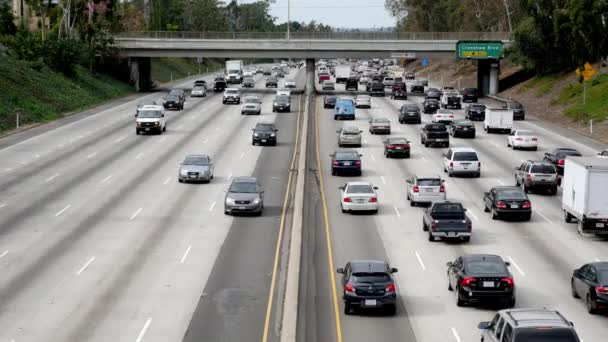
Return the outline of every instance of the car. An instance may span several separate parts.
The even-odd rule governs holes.
[[[513,130],[507,138],[507,146],[513,148],[513,150],[520,149],[530,149],[536,151],[538,148],[538,137],[533,131],[529,130]]]
[[[465,147],[452,147],[442,156],[444,172],[447,172],[450,177],[457,175],[472,175],[475,177],[480,177],[481,171],[481,163],[477,152],[473,148]]]
[[[473,121],[484,121],[485,119],[485,115],[486,105],[484,104],[475,103],[470,105],[465,109],[465,119],[467,119]]]
[[[285,77],[285,73],[282,71],[278,71],[275,73],[275,77],[278,78],[283,78]]]
[[[525,221],[529,221],[531,219],[532,205],[526,193],[519,186],[498,186],[490,189],[490,191],[484,193],[483,197],[484,209],[485,212],[491,212],[492,218],[493,220],[506,217],[517,217]]]
[[[226,88],[223,95],[223,104],[231,103],[236,104],[240,104],[240,93],[238,89],[236,88]]]
[[[415,74],[412,72],[407,72],[405,73],[404,74],[404,78],[407,80],[415,80]]]
[[[442,92],[439,90],[435,88],[427,88],[426,92],[425,93],[425,99],[436,99],[437,101],[441,100]]]
[[[444,184],[444,180],[437,176],[424,176],[420,177],[416,176],[412,176],[406,180],[406,193],[407,198],[410,202],[410,206],[415,206],[421,203],[432,203],[446,200],[446,188]]]
[[[565,159],[569,156],[582,156],[580,152],[575,149],[571,148],[557,148],[550,152],[545,152],[543,160],[549,162],[555,166],[559,174],[561,177],[564,173]]]
[[[428,86],[428,79],[426,78],[419,78],[418,81],[421,82],[422,85],[426,87]]]
[[[522,104],[516,101],[510,101],[505,103],[503,107],[507,109],[509,109],[513,111],[513,120],[525,120],[525,110]]]
[[[432,202],[430,206],[426,209],[423,215],[423,222],[422,227],[423,231],[428,232],[428,240],[432,242],[437,238],[456,240],[460,240],[466,242],[470,241],[472,230],[472,222],[466,215],[466,210],[460,202],[444,201]]]
[[[251,130],[253,131],[252,136],[252,145],[277,145],[277,134],[278,130],[273,123],[256,123],[255,127]]]
[[[168,110],[171,109],[182,110],[184,107],[184,102],[182,98],[180,96],[176,95],[168,95],[163,98],[163,105],[164,109]]]
[[[349,316],[353,310],[360,309],[384,309],[388,315],[395,315],[397,310],[397,298],[395,282],[392,275],[399,269],[390,267],[387,262],[378,260],[354,260],[347,263],[344,268],[338,268],[337,273],[341,274],[341,284],[343,288],[344,314]]]
[[[244,78],[249,77],[253,77],[254,73],[252,70],[247,70],[243,71],[243,76]]]
[[[606,149],[600,152],[597,153],[598,157],[603,158],[608,158],[608,149]]]
[[[407,100],[407,92],[405,83],[401,82],[396,82],[392,85],[391,98],[392,99],[400,99]]]
[[[356,115],[355,104],[353,100],[349,99],[339,98],[336,102],[335,107],[334,120],[339,120],[346,119],[355,120]]]
[[[378,188],[374,186],[369,182],[349,182],[339,187],[340,191],[341,207],[342,213],[350,213],[354,211],[360,211],[371,212],[375,214],[378,213],[379,208],[377,190]]]
[[[369,96],[385,96],[385,87],[383,83],[379,82],[373,82],[373,83],[366,85],[370,87],[368,88],[370,89],[366,90],[370,92]]]
[[[206,90],[207,86],[207,82],[204,80],[195,80],[194,83],[193,87],[204,87]]]
[[[337,96],[331,95],[327,95],[323,97],[324,104],[324,108],[335,108],[336,102],[338,98]]]
[[[136,119],[136,134],[139,135],[142,133],[151,133],[155,132],[162,135],[162,132],[166,131],[167,125],[165,117],[162,106],[154,105],[147,105],[142,107],[141,107],[135,115]]]
[[[213,175],[214,167],[210,157],[207,155],[201,154],[199,155],[187,155],[182,163],[180,163],[180,167],[178,173],[178,180],[180,183],[185,182],[198,182],[200,181],[208,183],[213,179]]]
[[[261,113],[261,105],[262,101],[261,101],[260,97],[259,97],[255,95],[249,95],[245,96],[242,102],[243,102],[241,106],[241,113],[242,115],[251,114],[260,115]]]
[[[433,116],[432,122],[435,123],[442,123],[446,125],[448,125],[452,123],[454,119],[455,116],[453,111],[452,110],[444,109],[439,109]]]
[[[414,81],[410,87],[410,92],[413,93],[424,93],[424,86],[422,82],[420,81]]]
[[[383,140],[384,148],[384,154],[386,158],[391,158],[397,155],[406,158],[410,158],[410,142],[407,138],[401,137],[391,137]]]
[[[399,123],[404,124],[406,123],[421,124],[421,118],[420,109],[417,104],[413,103],[407,103],[402,105],[399,111]]]
[[[572,323],[556,310],[528,308],[521,309],[505,309],[497,312],[491,322],[479,322],[478,327],[481,331],[481,340],[485,342],[528,342],[532,341],[571,342],[578,342],[582,341],[578,336]]]
[[[522,162],[521,165],[515,168],[514,176],[516,185],[521,187],[524,192],[528,193],[534,191],[544,190],[544,191],[554,195],[557,194],[557,190],[559,179],[555,166],[545,161],[533,161],[530,160]]]
[[[268,88],[272,87],[277,88],[278,86],[278,82],[276,77],[267,77],[265,83],[265,87]]]
[[[479,94],[479,90],[476,88],[464,88],[461,93],[462,95],[462,102],[478,102]]]
[[[466,254],[456,258],[453,262],[447,262],[448,291],[455,291],[457,306],[463,306],[474,303],[479,303],[498,304],[505,308],[510,308],[514,307],[516,300],[516,290],[514,278],[509,269],[510,263],[505,261],[499,255],[485,254]]]
[[[223,77],[219,77],[214,80],[214,84],[213,88],[214,92],[222,92],[227,88],[227,84],[224,78]]]
[[[290,97],[286,95],[278,95],[274,98],[273,103],[273,112],[290,112]]]
[[[454,137],[471,138],[475,138],[476,133],[476,129],[474,124],[470,120],[464,119],[459,120],[454,120],[449,127],[450,134]]]
[[[171,89],[168,95],[169,96],[178,96],[180,99],[180,101],[185,102],[186,100],[186,95],[183,89]]]
[[[444,108],[452,108],[461,109],[462,107],[461,101],[462,97],[457,91],[449,90],[445,90],[445,91],[441,97],[441,107]]]
[[[340,149],[329,155],[332,159],[331,164],[331,175],[338,175],[346,173],[361,176],[362,172],[362,166],[361,155],[355,150],[350,150]]]
[[[195,86],[191,91],[191,97],[206,97],[207,95],[207,91],[206,87],[202,86]]]
[[[318,75],[318,83],[320,84],[326,82],[324,81],[329,81],[331,79],[331,75],[329,73],[325,72],[320,72]]]
[[[260,183],[256,177],[234,177],[226,192],[224,204],[224,214],[229,215],[242,213],[245,214],[254,214],[260,216],[262,215],[264,207],[264,191]]]
[[[264,77],[265,76],[271,76],[272,74],[272,73],[271,69],[264,69],[262,73]]]
[[[449,133],[445,125],[440,123],[435,124],[427,124],[421,128],[421,144],[424,144],[425,147],[428,147],[433,144],[437,144],[441,146],[448,147],[449,145]]]
[[[347,91],[357,91],[358,89],[359,79],[358,81],[357,77],[350,77],[346,80],[345,89]]]
[[[245,77],[243,80],[242,87],[247,88],[254,88],[255,86],[255,81],[250,77]]]
[[[369,76],[362,76],[361,78],[360,76],[359,83],[363,85],[367,85],[370,81],[370,80]]]
[[[391,133],[391,129],[390,120],[386,118],[380,117],[376,118],[374,118],[369,120],[369,132],[372,134],[389,134]]]
[[[579,268],[574,270],[571,280],[571,289],[573,298],[582,298],[585,302],[588,313],[594,314],[601,310],[608,310],[608,262],[602,262],[598,261],[589,263],[584,265]]]
[[[362,145],[362,140],[361,133],[364,131],[359,130],[359,128],[355,126],[345,126],[336,131],[338,134],[338,147],[348,146],[352,146],[361,147]]]
[[[324,81],[322,84],[322,90],[335,90],[335,86],[334,82],[330,81]]]
[[[439,102],[437,99],[433,98],[426,98],[423,103],[423,112],[426,114],[432,114],[436,113],[440,106],[439,107]]]
[[[389,87],[389,88],[393,86],[394,82],[395,82],[394,77],[384,77],[384,80],[383,78],[382,82],[384,85],[384,87]]]
[[[357,95],[355,98],[355,107],[358,108],[371,108],[371,97],[368,95]]]
[[[276,96],[286,96],[290,98],[291,98],[291,91],[287,89],[281,89],[276,91]]]
[[[296,87],[296,83],[295,80],[291,79],[286,79],[284,82],[284,87],[287,88],[294,88]]]

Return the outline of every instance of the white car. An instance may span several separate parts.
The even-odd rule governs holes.
[[[365,85],[369,83],[370,79],[368,76],[361,76],[359,80],[359,83],[363,85]]]
[[[261,113],[261,105],[262,101],[261,100],[258,96],[254,95],[249,95],[244,97],[243,102],[241,106],[241,113],[242,115],[251,114],[260,115]]]
[[[155,133],[162,134],[162,132],[166,131],[166,120],[163,106],[155,105],[146,105],[138,109],[136,116],[136,134],[139,135],[142,133]]]
[[[235,88],[226,88],[223,95],[223,104],[230,103],[240,104],[240,94],[239,89]]]
[[[407,188],[407,198],[410,202],[410,206],[415,206],[419,203],[430,203],[438,201],[446,201],[446,189],[443,180],[438,176],[422,177],[414,176],[406,180]]]
[[[322,86],[322,90],[335,90],[335,87],[334,82],[330,81],[324,81]]]
[[[472,175],[475,177],[480,177],[481,169],[481,163],[477,151],[468,147],[452,147],[442,156],[444,172],[447,172],[450,177],[454,175]]]
[[[296,86],[296,82],[294,81],[296,80],[288,79],[284,81],[284,84],[285,88],[295,88]]]
[[[527,149],[538,150],[538,138],[534,132],[530,130],[514,130],[507,138],[507,146],[513,148],[513,150],[518,149]]]
[[[276,92],[276,96],[282,96],[280,95],[291,97],[291,93],[290,90],[286,90],[285,89],[281,90],[277,90]]]
[[[371,108],[371,97],[368,95],[357,95],[355,98],[355,107],[358,108],[363,108],[363,107],[367,108]]]
[[[370,211],[374,213],[377,213],[379,209],[378,196],[376,191],[378,188],[374,186],[369,182],[348,182],[339,188],[341,192],[341,208],[343,213],[355,211]]]
[[[204,97],[207,95],[206,90],[206,88],[202,86],[196,86],[192,89],[191,93],[191,97]]]
[[[447,125],[451,124],[454,120],[454,112],[450,110],[444,109],[439,109],[433,116],[432,122],[435,123],[442,123]]]

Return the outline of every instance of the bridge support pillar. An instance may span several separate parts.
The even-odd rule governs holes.
[[[314,77],[315,69],[315,59],[308,58],[307,60],[306,58],[306,94],[309,96],[313,95],[315,91],[315,81]]]
[[[151,76],[151,59],[148,57],[130,57],[129,62],[130,78],[131,84],[133,84],[137,92],[148,90],[152,88],[153,84]]]
[[[486,60],[478,60],[478,65],[477,76],[478,78],[477,87],[483,95],[496,95],[499,91],[499,83],[500,65],[500,61],[496,59],[488,59]]]

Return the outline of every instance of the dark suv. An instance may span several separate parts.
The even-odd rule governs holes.
[[[472,121],[484,121],[485,119],[485,115],[486,105],[482,104],[470,104],[465,110],[465,118]]]
[[[479,94],[479,92],[477,88],[464,88],[461,93],[462,95],[462,101],[465,102],[478,102]]]
[[[358,89],[358,81],[356,78],[352,77],[351,77],[347,79],[345,87],[345,90],[348,91],[352,90],[357,91]]]
[[[172,109],[181,110],[184,108],[184,99],[178,95],[168,95],[163,98],[163,107],[168,110],[168,109]]]
[[[348,262],[344,268],[338,268],[337,272],[342,274],[342,278],[344,309],[344,314],[349,315],[353,309],[384,309],[390,315],[396,315],[396,303],[397,299],[395,283],[392,274],[399,270],[389,267],[388,263],[384,261],[374,260],[356,260]]]
[[[261,144],[276,145],[277,141],[277,136],[276,132],[278,131],[273,123],[257,123],[255,127],[251,130],[253,131],[252,138],[252,145]]]
[[[565,318],[562,314],[555,310],[543,309],[507,309],[498,311],[491,322],[479,322],[478,327],[481,331],[481,341],[488,342],[519,342],[540,341],[563,342],[581,342],[572,323]]]
[[[551,194],[555,195],[557,192],[559,178],[555,166],[547,162],[535,161],[525,161],[520,166],[515,168],[515,177],[516,185],[520,186],[524,192],[529,192],[533,190],[543,190],[547,191]]]

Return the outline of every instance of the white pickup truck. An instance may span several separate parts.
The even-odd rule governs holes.
[[[488,133],[500,132],[507,133],[511,133],[513,126],[513,110],[498,108],[491,108],[487,107],[485,111],[484,130]]]

